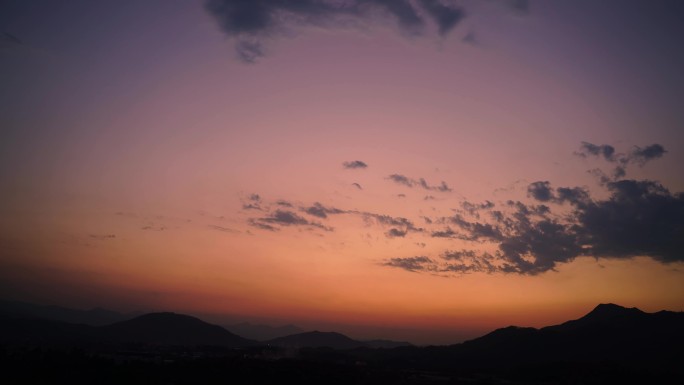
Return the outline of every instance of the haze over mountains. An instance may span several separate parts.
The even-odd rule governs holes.
[[[297,333],[262,341],[246,338],[234,332],[191,316],[173,313],[152,313],[104,325],[97,325],[108,320],[124,318],[121,314],[100,309],[79,311],[56,307],[47,307],[16,302],[2,301],[2,339],[4,343],[54,344],[83,343],[142,343],[150,345],[243,347],[265,345],[290,348],[321,347],[339,349],[407,347],[410,343],[383,340],[359,341],[339,333],[314,331],[303,332],[291,325],[279,330],[291,330]],[[512,326],[496,330],[479,338],[449,346],[457,351],[467,351],[470,356],[507,357],[513,353],[515,359],[544,359],[551,352],[555,358],[572,359],[576,357],[619,357],[642,356],[646,350],[650,356],[664,356],[673,353],[674,343],[684,343],[684,313],[665,311],[647,313],[635,308],[626,308],[613,304],[601,304],[581,318],[539,329]]]

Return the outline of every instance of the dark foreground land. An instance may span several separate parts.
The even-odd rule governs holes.
[[[580,319],[540,329],[508,327],[464,343],[450,346],[377,348],[362,346],[348,348],[292,346],[292,340],[317,345],[316,337],[328,344],[339,340],[341,335],[309,334],[274,340],[269,343],[247,340],[194,318],[180,315],[147,316],[106,326],[95,327],[38,319],[0,318],[0,383],[7,384],[365,384],[684,384],[684,314],[671,312],[646,313],[613,305],[601,305]],[[223,343],[211,346],[205,342],[213,340]]]

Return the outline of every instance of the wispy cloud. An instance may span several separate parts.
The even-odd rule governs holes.
[[[387,177],[387,179],[404,186],[412,188],[417,186],[430,191],[450,192],[453,190],[443,181],[438,185],[429,185],[424,178],[417,178],[419,179],[410,178],[404,175],[398,174],[392,174]]]
[[[352,161],[347,161],[343,162],[343,168],[348,169],[364,169],[368,167],[368,165],[364,162],[359,160],[356,160]]]

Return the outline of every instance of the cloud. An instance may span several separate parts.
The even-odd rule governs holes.
[[[306,225],[310,223],[307,220],[290,211],[282,210],[277,210],[269,217],[261,219],[267,222],[280,224],[283,225]]]
[[[574,154],[582,157],[593,156],[598,156],[602,157],[608,161],[615,161],[614,157],[615,151],[615,147],[608,145],[597,145],[587,142],[582,142],[581,146],[579,151]]]
[[[285,210],[277,209],[266,217],[249,219],[248,223],[255,227],[271,231],[278,231],[277,225],[282,226],[306,226],[315,227],[327,231],[332,231],[333,229],[317,222],[311,222],[291,211]]]
[[[386,236],[390,238],[403,237],[405,237],[407,233],[407,231],[405,230],[403,231],[396,228],[391,228],[387,233],[386,231]]]
[[[352,161],[347,161],[343,162],[343,167],[346,169],[364,169],[368,167],[368,165],[364,162],[359,160],[356,160]]]
[[[549,182],[534,182],[527,188],[531,196],[539,201],[570,204],[572,211],[568,214],[552,216],[552,210],[547,205],[527,205],[518,201],[507,201],[506,206],[511,211],[491,210],[493,223],[486,223],[469,220],[457,215],[449,219],[463,234],[458,236],[450,229],[440,232],[433,232],[431,236],[452,237],[473,241],[487,242],[497,246],[497,252],[487,257],[487,263],[478,266],[489,272],[494,271],[534,275],[555,269],[558,264],[566,263],[582,256],[601,258],[626,259],[638,256],[646,256],[663,263],[684,262],[684,193],[672,193],[659,183],[652,181],[626,180],[608,182],[605,186],[609,193],[606,199],[592,199],[588,191],[579,187],[554,189]],[[470,260],[470,265],[478,264]]]
[[[440,271],[446,273],[457,273],[461,274],[477,272],[493,273],[497,271],[497,267],[494,265],[495,257],[488,253],[483,253],[465,249],[458,251],[447,251],[443,253],[441,257],[446,262],[438,268]]]
[[[209,228],[219,231],[227,233],[239,233],[240,231],[225,227],[216,225],[208,225]]]
[[[463,10],[459,8],[453,8],[444,4],[439,0],[421,0],[420,3],[425,10],[435,21],[437,23],[440,35],[444,36],[455,27],[457,23],[461,21],[466,16]]]
[[[665,148],[659,144],[654,144],[641,148],[636,146],[634,150],[630,153],[629,158],[630,160],[643,166],[646,163],[651,160],[657,159],[663,156],[666,152]]]
[[[434,262],[429,258],[425,256],[414,256],[416,257],[398,258],[392,258],[383,264],[387,266],[398,268],[413,272],[430,270]]]
[[[358,214],[362,216],[368,221],[372,219],[376,221],[378,224],[390,226],[399,227],[405,229],[405,232],[411,231],[416,232],[422,232],[424,229],[416,227],[412,221],[406,218],[402,217],[394,217],[387,215],[367,212],[349,211],[351,213]]]
[[[256,219],[252,218],[248,220],[248,224],[252,226],[260,229],[274,232],[279,231],[279,228],[262,222],[258,219]]]
[[[261,204],[262,200],[260,195],[255,193],[251,193],[247,198],[247,202],[243,203],[242,207],[244,211],[245,210],[262,210]]]
[[[293,207],[293,205],[289,202],[285,200],[279,200],[275,202],[277,203],[276,204],[280,206],[287,207]]]
[[[408,187],[412,187],[417,186],[431,191],[450,192],[453,190],[443,181],[438,185],[434,186],[429,185],[424,178],[415,179],[399,174],[391,174],[386,178],[394,182]]]
[[[446,36],[465,16],[464,11],[453,3],[436,0],[420,0],[416,1],[404,0],[207,0],[205,4],[205,10],[214,17],[224,34],[236,40],[236,49],[239,58],[246,62],[251,63],[264,56],[263,41],[286,34],[288,27],[314,26],[325,28],[332,28],[342,25],[357,25],[382,19],[383,15],[394,19],[403,32],[410,35],[422,34],[427,24],[432,23],[436,25],[440,36]]]
[[[576,220],[582,242],[587,247],[586,253],[595,256],[622,258],[645,255],[661,262],[669,262],[684,261],[684,193],[671,193],[659,183],[651,181],[621,180],[606,185],[611,194],[608,199],[595,201],[582,205],[577,205]]]
[[[388,176],[388,179],[393,181],[396,183],[404,185],[408,187],[413,187],[414,183],[412,180],[407,177],[403,175],[397,174],[392,174]]]
[[[606,183],[611,180],[617,180],[623,178],[627,175],[627,169],[629,165],[635,164],[642,167],[650,161],[660,158],[667,152],[663,146],[659,144],[652,144],[645,147],[634,146],[632,150],[627,153],[616,153],[614,147],[610,145],[597,145],[583,141],[580,150],[574,153],[581,157],[596,156],[601,157],[605,160],[616,165],[612,173],[612,178],[608,177],[606,174],[599,170],[593,170],[593,173],[597,174],[602,182]]]
[[[361,185],[358,183],[352,183],[352,186],[354,186],[360,190],[362,190],[363,189]]]
[[[531,196],[535,199],[543,202],[547,202],[555,199],[553,192],[550,187],[550,182],[546,181],[537,181],[539,182],[534,182],[528,185],[527,191],[529,196]]]
[[[312,206],[308,207],[302,208],[303,211],[310,215],[315,216],[321,218],[326,218],[330,214],[342,214],[347,212],[336,208],[332,208],[326,207],[319,203],[320,202],[315,202]]]
[[[459,235],[450,228],[448,226],[446,229],[439,231],[435,231],[431,232],[431,236],[437,238],[455,238]]]

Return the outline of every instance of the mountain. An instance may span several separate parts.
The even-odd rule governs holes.
[[[0,300],[0,315],[4,317],[13,318],[35,318],[66,322],[70,323],[97,326],[105,325],[126,320],[134,317],[136,314],[124,314],[100,308],[95,308],[88,310],[79,310],[66,308],[58,306],[51,306],[39,305],[17,301]]]
[[[304,331],[295,325],[287,325],[276,327],[265,325],[244,322],[226,326],[227,329],[237,334],[246,338],[262,341],[264,341],[295,334],[301,333]]]
[[[334,332],[327,332],[313,331],[277,338],[266,342],[266,343],[273,346],[294,348],[309,347],[329,347],[335,349],[351,349],[365,346],[362,342],[354,340],[342,334]]]
[[[512,326],[494,331],[484,336],[463,343],[453,347],[472,357],[511,362],[586,361],[615,360],[622,361],[655,360],[670,360],[674,357],[682,357],[681,346],[684,346],[684,313],[664,311],[653,313],[647,313],[635,308],[627,308],[612,304],[601,304],[583,317],[557,325],[537,329]]]
[[[191,316],[166,312],[148,314],[129,320],[98,328],[101,338],[108,341],[121,342],[133,342],[157,345],[170,345],[197,346],[208,345],[230,347],[241,347],[253,345],[257,342],[236,335],[219,326],[210,324]]]
[[[265,342],[269,345],[278,347],[297,348],[307,347],[312,348],[324,347],[336,349],[353,349],[362,347],[375,349],[380,348],[389,349],[397,347],[413,346],[410,343],[387,340],[358,341],[339,333],[333,332],[327,332],[313,331],[276,338]]]

